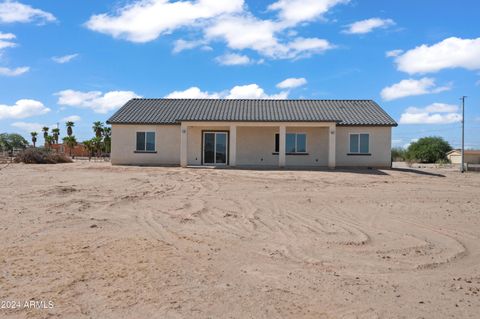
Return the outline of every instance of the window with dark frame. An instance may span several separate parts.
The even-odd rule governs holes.
[[[155,150],[155,132],[137,132],[136,135],[136,151],[139,152],[154,152]]]
[[[349,153],[354,154],[369,154],[369,134],[350,134],[349,145],[350,143],[349,149]]]
[[[285,150],[287,154],[302,154],[307,152],[306,145],[306,134],[304,133],[290,133],[286,134],[286,146]],[[275,135],[275,153],[279,153],[279,135],[277,132]]]

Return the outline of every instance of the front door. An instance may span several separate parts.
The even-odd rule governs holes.
[[[203,165],[227,165],[228,151],[228,132],[203,132]]]

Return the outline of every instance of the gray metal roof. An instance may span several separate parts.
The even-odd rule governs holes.
[[[269,100],[247,99],[142,99],[137,98],[129,101],[106,122],[112,124],[178,124],[183,121],[233,121],[268,122],[336,122],[341,126],[397,126],[397,124],[378,104],[371,100]]]

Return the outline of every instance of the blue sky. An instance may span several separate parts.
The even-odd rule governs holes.
[[[466,147],[480,149],[480,3],[473,0],[451,1],[291,0],[198,0],[170,1],[166,0],[132,1],[8,1],[0,0],[0,131],[21,133],[30,140],[29,132],[45,125],[52,127],[58,123],[65,134],[64,120],[75,119],[74,133],[80,141],[92,137],[91,124],[97,120],[104,121],[129,98],[137,96],[148,97],[288,98],[323,99],[374,99],[400,124],[393,132],[394,146],[403,146],[422,136],[435,135],[444,137],[456,148],[460,143],[459,97],[467,94],[466,129]]]

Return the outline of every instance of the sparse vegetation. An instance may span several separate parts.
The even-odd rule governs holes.
[[[0,151],[5,151],[11,153],[15,150],[24,149],[29,145],[27,140],[26,140],[19,134],[13,133],[11,134],[7,133],[4,133],[0,134]]]
[[[449,143],[442,138],[432,136],[434,137],[425,137],[420,139],[416,142],[412,142],[405,153],[405,160],[410,162],[431,163],[443,163],[447,162],[447,153],[452,150],[452,148]]]
[[[18,153],[14,160],[16,163],[35,164],[49,164],[66,163],[70,163],[73,161],[63,154],[61,154],[54,152],[49,149],[45,148],[28,148]]]

